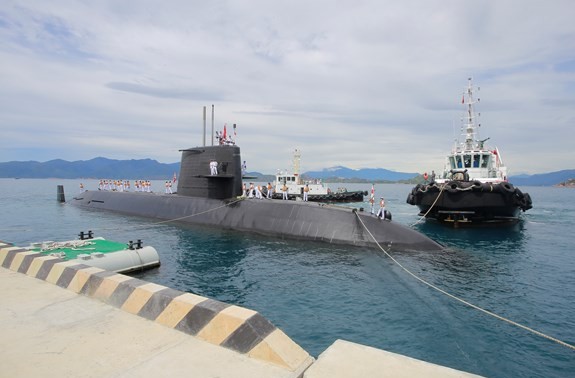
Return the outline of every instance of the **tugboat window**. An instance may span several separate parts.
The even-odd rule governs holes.
[[[481,163],[481,168],[487,168],[489,160],[489,155],[486,154],[481,157],[483,157]]]
[[[456,156],[457,162],[457,166],[458,168],[462,168],[462,159],[461,161],[462,157],[460,156]]]
[[[480,156],[482,155],[474,155],[473,158],[473,166],[474,168],[478,168],[480,165]]]
[[[455,162],[455,158],[453,157],[451,157],[449,158],[451,169],[455,169],[456,165]]]
[[[465,168],[471,168],[471,155],[465,155],[464,158],[464,164]]]

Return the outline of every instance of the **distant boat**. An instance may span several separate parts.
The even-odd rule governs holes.
[[[332,202],[362,202],[368,191],[348,191],[344,188],[339,188],[334,191],[329,188],[319,180],[315,179],[307,180],[303,180],[299,173],[299,168],[301,156],[300,151],[295,149],[293,159],[293,172],[290,172],[278,170],[275,177],[273,198],[282,198],[283,194],[282,188],[285,184],[289,199],[302,198],[306,185],[308,188],[308,201],[323,202],[329,203]]]
[[[474,100],[472,80],[470,78],[461,103],[466,106],[463,128],[464,142],[456,143],[451,153],[447,156],[443,171],[437,179],[433,174],[429,177],[424,176],[424,183],[415,186],[407,198],[407,203],[419,207],[421,216],[456,226],[468,224],[474,225],[497,224],[512,224],[517,222],[520,211],[524,212],[532,208],[532,201],[530,195],[513,186],[508,180],[507,168],[503,162],[501,154],[497,147],[492,149],[485,146],[487,139],[479,140],[476,123],[477,117],[474,106],[479,100]]]

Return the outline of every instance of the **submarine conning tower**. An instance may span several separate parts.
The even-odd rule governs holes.
[[[215,146],[208,146],[198,147],[181,150],[182,154],[181,160],[180,173],[177,190],[178,195],[218,199],[233,198],[242,195],[242,182],[241,159],[240,148],[234,145],[219,145]],[[210,163],[213,161],[217,162],[217,174],[211,174]]]

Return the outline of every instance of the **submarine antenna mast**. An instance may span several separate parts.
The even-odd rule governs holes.
[[[205,148],[206,144],[206,106],[204,106],[203,109],[203,145]]]

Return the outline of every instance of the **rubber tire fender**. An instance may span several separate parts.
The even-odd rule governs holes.
[[[499,184],[499,187],[503,190],[501,191],[509,193],[513,193],[515,192],[515,188],[514,187],[511,183],[507,182],[503,182]]]
[[[447,184],[447,188],[446,188],[449,193],[457,193],[460,187],[459,183],[456,181],[452,181]]]

